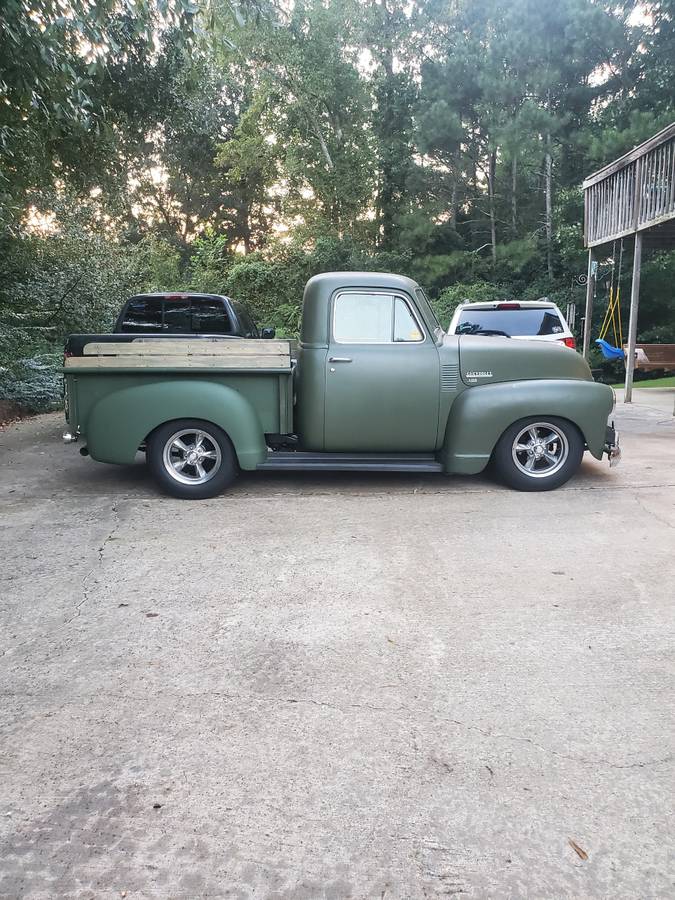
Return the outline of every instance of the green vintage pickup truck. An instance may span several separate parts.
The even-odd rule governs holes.
[[[242,470],[370,470],[475,474],[490,464],[498,478],[517,489],[531,491],[558,488],[576,472],[586,448],[598,460],[606,453],[613,464],[620,457],[617,435],[607,421],[615,403],[611,388],[594,382],[582,356],[564,346],[514,340],[494,335],[453,336],[443,332],[420,286],[406,277],[381,273],[333,272],[313,277],[305,287],[301,331],[297,352],[292,357],[289,342],[266,340],[97,343],[94,334],[80,356],[65,360],[68,429],[63,439],[82,442],[81,453],[103,462],[130,464],[140,449],[162,490],[181,498],[207,498],[222,492]]]

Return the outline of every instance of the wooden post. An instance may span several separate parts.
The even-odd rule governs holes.
[[[628,335],[628,342],[626,360],[626,369],[624,403],[632,403],[632,395],[633,377],[635,365],[635,354],[639,301],[642,246],[642,232],[637,232],[635,236],[635,243],[633,264]]]
[[[586,290],[586,298],[582,354],[584,359],[588,359],[592,324],[593,304],[595,293],[595,269],[593,259],[593,247],[589,248],[587,277]]]

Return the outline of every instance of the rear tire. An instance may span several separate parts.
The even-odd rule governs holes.
[[[234,480],[238,472],[238,467],[235,453],[227,434],[217,426],[202,420],[184,419],[168,423],[157,428],[148,438],[146,456],[149,468],[161,491],[181,499],[207,499],[222,493]]]
[[[520,420],[508,428],[501,437],[494,449],[491,462],[496,475],[503,482],[514,489],[522,491],[543,491],[552,490],[566,483],[579,468],[585,448],[585,442],[578,428],[569,421],[557,417],[539,416]]]

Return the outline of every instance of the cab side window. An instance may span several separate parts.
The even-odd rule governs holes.
[[[333,338],[337,343],[402,343],[424,341],[424,335],[406,301],[401,297],[392,294],[357,292],[345,292],[337,296],[334,301]]]

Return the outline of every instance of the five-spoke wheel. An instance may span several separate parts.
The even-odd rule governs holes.
[[[564,465],[569,453],[569,443],[563,430],[549,423],[537,422],[525,426],[516,436],[512,445],[512,458],[517,468],[525,474],[537,478],[543,478],[550,477]]]
[[[208,481],[216,475],[222,462],[222,454],[217,440],[202,429],[187,429],[183,428],[169,437],[165,443],[163,453],[163,460],[166,471],[180,483],[192,485],[202,484]]]
[[[578,470],[586,444],[577,427],[570,422],[556,417],[532,418],[519,421],[506,430],[499,440],[494,450],[492,460],[498,475],[510,486],[523,491],[536,491],[553,489],[565,483]]]
[[[154,431],[148,440],[147,459],[154,476],[164,490],[180,498],[204,499],[218,494],[236,477],[237,465],[232,446],[226,434],[215,425],[197,420],[183,420],[165,424]]]

